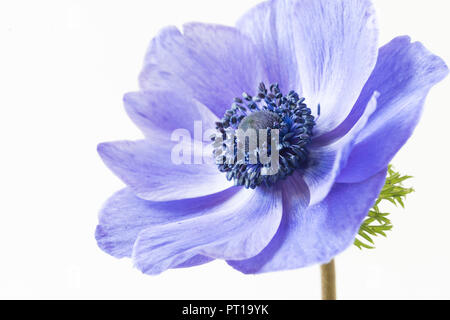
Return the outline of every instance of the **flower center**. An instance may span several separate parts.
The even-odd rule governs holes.
[[[275,113],[268,111],[256,111],[244,117],[239,124],[238,129],[245,131],[249,129],[254,129],[256,130],[261,129],[274,128],[280,121],[280,117]]]
[[[304,168],[307,162],[308,154],[307,146],[311,142],[312,132],[315,122],[310,110],[297,93],[293,91],[286,95],[282,94],[277,84],[271,85],[269,90],[261,82],[257,96],[253,97],[243,92],[243,98],[236,98],[231,108],[226,111],[221,121],[216,123],[217,134],[212,137],[215,158],[219,171],[226,173],[227,180],[234,180],[235,185],[253,189],[260,185],[269,187],[291,175],[295,170]]]

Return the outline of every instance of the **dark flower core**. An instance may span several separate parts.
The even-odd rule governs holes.
[[[286,95],[282,94],[277,84],[270,85],[270,90],[261,82],[257,96],[253,97],[243,92],[243,98],[236,98],[231,108],[227,111],[221,120],[215,124],[219,134],[212,136],[215,160],[220,171],[225,173],[228,180],[234,180],[235,185],[253,189],[261,185],[271,187],[279,180],[285,179],[297,169],[305,168],[308,156],[307,146],[311,142],[312,132],[315,122],[310,110],[297,93],[293,91]],[[248,132],[255,132],[256,141],[254,148],[250,147]],[[267,157],[271,158],[271,162],[261,160]],[[275,157],[277,165],[273,165]],[[239,134],[244,133],[244,138]]]

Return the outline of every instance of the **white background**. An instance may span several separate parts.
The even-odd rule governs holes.
[[[104,253],[97,247],[94,237],[98,211],[104,200],[124,185],[103,165],[96,152],[96,144],[103,141],[140,138],[141,134],[127,117],[122,106],[122,94],[137,89],[137,78],[147,45],[159,29],[167,25],[193,21],[212,22],[232,25],[241,14],[259,1],[228,0],[100,1],[0,1],[0,137],[1,141],[0,174],[0,298],[65,298],[232,299],[315,299],[320,297],[319,267],[246,277],[219,261],[195,268],[169,271],[157,277],[145,276],[132,267],[130,260],[117,260]],[[427,101],[425,114],[413,137],[393,161],[398,170],[416,176],[412,183],[417,192],[408,198],[406,210],[392,209],[394,228],[387,239],[379,239],[375,251],[360,251],[353,246],[337,258],[338,296],[343,299],[450,298],[449,208],[448,203],[449,159],[450,82],[448,78],[433,89]],[[450,63],[449,20],[450,1],[445,0],[375,0],[381,27],[381,44],[398,35],[409,34],[415,40],[420,40],[432,51]]]

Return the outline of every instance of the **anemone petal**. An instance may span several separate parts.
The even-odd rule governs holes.
[[[167,139],[170,139],[171,134],[174,130],[181,129],[189,130],[191,137],[195,137],[194,127],[195,121],[201,124],[200,134],[203,135],[203,131],[215,129],[215,122],[219,120],[207,107],[195,99],[184,96],[177,92],[159,91],[146,91],[144,92],[135,92],[127,93],[124,97],[124,102],[127,113],[134,122],[150,140],[156,135],[161,135]],[[202,140],[203,136],[195,138]]]
[[[283,184],[283,218],[277,233],[267,247],[259,254],[253,258],[241,261],[227,261],[232,267],[244,273],[253,274],[300,268],[315,264],[328,262],[335,256],[352,244],[363,220],[373,205],[384,183],[386,175],[386,169],[365,181],[353,184],[335,184],[326,199],[317,205],[309,206],[307,196],[308,190],[307,186],[299,184],[299,180],[292,177]]]
[[[222,117],[225,111],[231,104],[236,96],[240,95],[245,91],[251,91],[262,81],[266,80],[265,71],[258,53],[251,40],[234,27],[197,23],[184,24],[183,34],[175,27],[166,28],[152,41],[146,56],[143,70],[140,77],[140,85],[143,90],[161,90],[176,91],[188,96],[192,96],[209,108],[217,117]]]
[[[191,156],[191,163],[174,164],[172,154],[176,145],[186,145],[186,150],[191,150],[191,141],[175,142],[168,140],[155,139],[151,141],[124,141],[103,143],[98,146],[98,151],[106,165],[134,191],[141,198],[154,201],[166,201],[200,197],[222,191],[233,185],[225,179],[224,175],[217,170],[217,166],[208,160],[201,164],[194,164]],[[212,158],[208,151],[205,157]],[[204,150],[208,150],[205,145]]]
[[[367,125],[362,131],[349,157],[347,165],[338,178],[339,182],[355,182],[362,181],[382,168],[387,166],[395,155],[411,136],[419,120],[422,113],[426,97],[431,87],[445,78],[448,73],[448,68],[442,59],[431,53],[420,43],[411,43],[410,37],[398,37],[380,49],[379,58],[375,69],[363,90],[354,108],[356,109],[365,104],[371,94],[376,90],[380,93],[377,110],[370,118]]]
[[[140,232],[145,229],[155,225],[160,225],[192,218],[201,215],[203,206],[208,206],[212,207],[217,206],[231,197],[237,192],[237,188],[232,188],[217,194],[195,199],[188,199],[175,201],[161,202],[155,202],[144,200],[136,196],[130,188],[126,188],[114,194],[104,205],[99,214],[99,221],[95,235],[98,244],[101,249],[116,258],[131,257],[133,246]],[[214,259],[203,256],[195,256],[177,267],[187,267],[205,263]]]
[[[133,249],[133,258],[135,266],[146,274],[158,274],[175,265],[179,265],[195,256],[200,255],[223,259],[246,259],[254,256],[263,250],[273,237],[277,230],[281,220],[282,210],[282,203],[281,190],[277,189],[266,190],[262,188],[250,191],[241,188],[236,194],[217,206],[201,206],[197,207],[203,214],[193,218],[173,223],[149,227],[140,233]]]
[[[347,117],[372,71],[376,62],[378,50],[378,32],[374,9],[369,0],[273,0],[262,4],[251,10],[238,22],[238,28],[254,40],[258,49],[263,52],[265,65],[270,66],[269,75],[272,81],[279,81],[283,83],[283,90],[295,89],[308,99],[310,106],[321,106],[321,113],[316,130],[317,135],[333,130]]]
[[[364,112],[349,131],[344,135],[338,139],[327,144],[323,145],[317,141],[313,141],[309,149],[308,164],[303,171],[303,178],[309,188],[310,196],[310,204],[313,205],[318,203],[324,199],[335,183],[336,179],[342,170],[346,165],[348,157],[357,138],[360,134],[370,117],[376,111],[378,93],[375,92],[364,109]]]

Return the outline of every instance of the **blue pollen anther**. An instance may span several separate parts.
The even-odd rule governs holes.
[[[308,160],[308,152],[307,147],[311,142],[315,120],[311,111],[304,102],[306,98],[302,98],[294,91],[290,91],[287,95],[283,95],[280,90],[278,84],[272,84],[268,90],[264,83],[260,83],[258,93],[254,98],[246,93],[242,93],[242,98],[237,97],[230,108],[219,122],[216,122],[217,135],[212,136],[214,155],[219,170],[225,173],[228,180],[234,180],[235,185],[253,189],[261,185],[269,187],[274,185],[277,181],[285,179],[297,169],[305,168]],[[260,141],[258,135],[258,147],[251,152],[246,143],[244,149],[238,140],[236,132],[241,131],[247,132],[249,128],[258,131],[262,129],[267,129],[268,142]],[[271,141],[276,135],[271,133],[274,129],[278,130],[279,141],[276,143],[278,151],[278,166],[275,172],[272,164],[260,161],[263,155],[270,157],[272,153],[271,146]],[[244,156],[238,157],[240,145]],[[256,156],[257,162],[250,161],[252,155]]]

